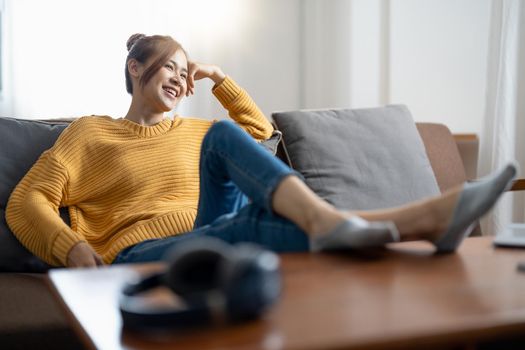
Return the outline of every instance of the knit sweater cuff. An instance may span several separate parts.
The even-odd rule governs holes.
[[[212,91],[221,104],[226,108],[238,97],[242,90],[236,83],[235,81],[228,76],[218,85],[214,87]]]
[[[53,257],[59,261],[63,266],[67,266],[67,257],[70,251],[76,244],[85,240],[81,235],[70,229],[66,229],[58,232],[52,246],[52,253]]]

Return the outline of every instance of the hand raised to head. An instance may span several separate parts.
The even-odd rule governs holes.
[[[212,80],[217,84],[223,81],[226,76],[223,72],[220,67],[210,64],[205,64],[192,61],[188,61],[188,77],[187,81],[188,87],[186,95],[189,96],[194,94],[195,86],[195,81],[203,79],[208,78]]]

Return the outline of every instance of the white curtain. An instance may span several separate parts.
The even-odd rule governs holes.
[[[525,53],[525,3],[520,0],[494,0],[492,4],[491,31],[489,48],[486,105],[481,141],[479,169],[478,174],[482,176],[501,167],[509,161],[517,160],[521,168],[519,177],[523,177],[525,169]],[[483,234],[498,234],[511,222],[524,222],[524,214],[523,194],[515,193],[507,193],[489,216],[482,223]]]

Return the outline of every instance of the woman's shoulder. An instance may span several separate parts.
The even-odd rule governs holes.
[[[114,119],[112,117],[104,115],[91,115],[89,116],[82,116],[74,120],[70,125],[71,126],[89,126],[106,125],[114,123]]]
[[[94,115],[90,116],[83,116],[73,120],[61,134],[57,141],[59,142],[78,141],[84,139],[86,139],[85,135],[89,135],[93,136],[98,130],[102,130],[110,125],[112,118],[108,116],[97,116]],[[103,125],[107,125],[105,128]]]
[[[116,125],[115,120],[109,116],[99,115],[93,115],[89,116],[83,116],[76,119],[70,123],[66,130],[70,133],[81,133],[87,131],[87,130],[92,131],[102,128],[115,127]]]
[[[187,123],[194,124],[198,124],[207,125],[205,124],[211,125],[212,121],[213,120],[210,120],[198,117],[184,116],[177,116],[176,119],[180,119],[182,122]]]
[[[193,129],[198,128],[207,129],[212,125],[213,121],[211,120],[201,118],[193,117],[183,117],[177,116],[174,121],[175,126],[180,126]]]

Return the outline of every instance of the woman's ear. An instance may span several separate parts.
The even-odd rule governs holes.
[[[142,66],[138,61],[134,59],[130,59],[127,64],[127,68],[129,73],[132,77],[138,78],[142,72]]]

